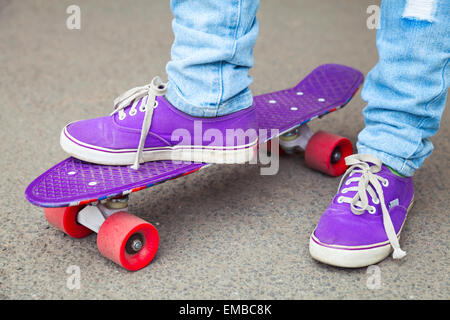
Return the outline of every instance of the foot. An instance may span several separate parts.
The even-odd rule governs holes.
[[[257,140],[255,107],[251,107],[228,115],[214,118],[205,118],[193,117],[174,108],[165,98],[166,84],[162,83],[159,78],[155,78],[149,85],[132,89],[115,99],[115,111],[109,116],[73,122],[67,125],[62,131],[60,141],[62,148],[71,155],[82,160],[94,163],[109,165],[128,165],[133,164],[133,169],[138,169],[140,163],[149,161],[162,160],[173,160],[218,163],[242,163],[250,161],[256,154]]]
[[[346,163],[350,166],[341,181],[338,191],[331,204],[322,216],[310,239],[309,249],[313,258],[324,263],[336,266],[353,268],[371,265],[383,260],[394,250],[393,258],[402,258],[406,253],[401,250],[398,240],[408,212],[413,205],[414,185],[411,177],[402,177],[394,173],[377,158],[370,155],[356,154],[346,158]]]

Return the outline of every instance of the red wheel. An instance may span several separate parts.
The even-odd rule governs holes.
[[[345,162],[345,158],[353,153],[353,148],[349,139],[322,131],[319,131],[313,135],[306,146],[305,155],[305,159],[308,166],[317,170],[333,176],[338,176],[343,174],[347,168]]]
[[[267,153],[271,153],[272,149],[271,148],[271,144],[272,140],[268,140],[270,141],[266,142],[266,149]],[[285,152],[282,148],[280,144],[279,147],[279,155],[284,155],[285,153]]]
[[[70,206],[72,207],[50,208],[45,208],[44,211],[46,219],[49,223],[73,238],[82,238],[92,233],[92,230],[88,229],[77,222],[76,219],[78,212],[85,206]]]
[[[154,257],[157,251],[159,242],[159,236],[155,227],[151,224],[124,211],[115,213],[108,217],[100,227],[97,237],[97,245],[99,250],[102,255],[115,262],[128,270],[133,271],[138,270],[149,264]]]

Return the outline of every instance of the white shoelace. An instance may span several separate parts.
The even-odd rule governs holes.
[[[353,198],[342,196],[338,197],[338,202],[343,203],[349,203],[353,214],[358,215],[363,214],[366,210],[371,214],[375,213],[375,207],[369,205],[367,193],[371,198],[373,203],[376,204],[380,203],[382,210],[384,228],[389,241],[394,250],[393,255],[393,259],[402,259],[407,253],[401,249],[390,215],[385,203],[382,185],[386,188],[389,184],[388,180],[376,175],[381,169],[382,162],[374,156],[362,154],[357,154],[346,157],[345,161],[348,166],[350,166],[342,178],[338,189],[338,193],[344,181],[346,181],[346,186],[352,182],[358,182],[358,186],[343,188],[341,193],[345,193],[349,191],[357,191]],[[350,178],[346,180],[347,177],[351,177],[355,173],[361,173],[362,176]],[[373,163],[372,167],[367,163]]]
[[[138,170],[140,165],[143,161],[142,155],[144,144],[150,128],[154,109],[157,107],[156,96],[163,96],[167,90],[167,84],[162,82],[162,81],[159,77],[155,77],[150,83],[144,86],[136,87],[129,90],[117,97],[114,101],[114,106],[115,110],[110,114],[112,115],[118,112],[120,121],[124,119],[126,115],[123,109],[129,106],[132,101],[133,103],[130,109],[129,114],[133,117],[137,112],[136,107],[142,97],[141,104],[139,108],[141,112],[145,112],[144,120],[143,120],[140,139],[134,163],[131,168]],[[144,104],[144,97],[147,97]]]

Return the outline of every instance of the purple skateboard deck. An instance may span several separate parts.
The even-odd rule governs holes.
[[[26,189],[25,196],[32,204],[43,207],[61,207],[72,206],[96,202],[103,199],[124,195],[147,188],[166,181],[195,172],[210,165],[205,163],[185,163],[166,161],[145,162],[137,171],[127,166],[108,166],[89,163],[70,157],[51,168],[33,181]],[[326,64],[316,68],[309,75],[293,88],[254,97],[254,103],[257,108],[257,116],[260,129],[266,129],[269,134],[267,139],[260,139],[261,144],[311,120],[344,107],[357,91],[363,82],[363,75],[357,70],[342,65]],[[271,129],[279,129],[279,134],[275,136],[271,133]]]

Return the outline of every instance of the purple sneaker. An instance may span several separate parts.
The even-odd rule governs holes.
[[[331,204],[322,216],[310,239],[309,251],[313,258],[324,263],[336,266],[353,268],[366,266],[374,264],[386,258],[394,248],[393,258],[399,259],[407,254],[400,248],[398,240],[408,212],[413,204],[414,189],[412,177],[401,177],[393,173],[390,169],[383,165],[379,159],[371,155],[357,154],[346,158],[346,164],[350,166],[341,181],[338,191]]]
[[[126,165],[133,164],[133,169],[138,169],[140,163],[149,161],[162,160],[172,160],[217,163],[244,163],[252,160],[256,153],[258,136],[257,131],[256,115],[254,106],[228,115],[212,118],[205,118],[193,117],[174,108],[165,98],[166,85],[157,76],[149,85],[133,88],[120,96],[114,101],[115,111],[109,116],[73,122],[67,125],[62,131],[60,141],[62,148],[68,153],[76,158],[89,162],[108,165]]]

